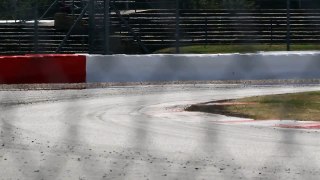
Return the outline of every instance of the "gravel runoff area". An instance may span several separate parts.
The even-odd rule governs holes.
[[[120,82],[98,83],[83,83],[61,84],[58,83],[54,84],[11,84],[13,85],[5,84],[0,84],[0,91],[3,90],[44,90],[49,89],[47,90],[72,89],[82,89],[103,88],[117,86],[125,86],[148,85],[164,85],[187,84],[231,84],[254,85],[295,85],[316,84],[320,84],[320,79],[284,79],[280,80],[237,80],[215,81],[177,81],[155,82]]]

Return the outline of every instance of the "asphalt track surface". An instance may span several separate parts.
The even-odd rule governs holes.
[[[0,90],[0,131],[0,179],[143,179],[227,179],[320,179],[320,134],[318,130],[309,130],[278,128],[271,126],[261,126],[253,124],[218,123],[230,120],[241,120],[237,118],[203,113],[182,111],[185,106],[195,103],[217,100],[267,94],[276,94],[320,90],[320,86],[315,85],[307,86],[262,86],[222,85],[203,84],[191,85],[162,85],[112,87],[97,89],[71,90],[33,90],[28,91],[14,90]]]

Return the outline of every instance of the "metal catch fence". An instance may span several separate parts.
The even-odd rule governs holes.
[[[24,1],[20,0],[13,4],[6,4],[8,8],[0,13],[1,22],[0,27],[0,54],[50,53],[91,53],[106,54],[127,53],[131,54],[150,53],[166,48],[172,48],[174,53],[180,53],[180,48],[187,46],[230,45],[255,45],[259,44],[266,45],[285,45],[288,51],[292,45],[317,45],[320,40],[320,11],[315,4],[311,10],[306,0],[304,7],[300,1],[286,0],[273,8],[267,3],[263,4],[264,1],[236,1],[240,4],[228,4],[217,1],[207,1],[155,0],[69,0],[62,0]],[[315,1],[307,1],[311,4]]]

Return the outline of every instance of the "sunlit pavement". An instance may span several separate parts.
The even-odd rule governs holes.
[[[296,121],[254,121],[247,119],[195,112],[186,112],[182,109],[190,104],[224,99],[238,98],[257,95],[285,93],[320,90],[320,86],[253,86],[231,85],[204,85],[181,85],[113,87],[102,89],[35,91],[0,91],[0,126],[1,130],[0,139],[0,179],[318,179],[320,172],[319,140],[320,134],[317,129],[299,129],[280,127],[281,124],[295,125]]]

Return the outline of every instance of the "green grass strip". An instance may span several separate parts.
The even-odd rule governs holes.
[[[320,90],[315,92],[310,92],[276,95],[258,96],[234,100],[229,100],[225,106],[223,103],[216,105],[210,105],[203,104],[199,105],[193,105],[186,110],[193,111],[197,111],[234,116],[250,118],[258,120],[270,120],[274,119],[279,120],[291,120],[314,121],[320,121]]]
[[[188,46],[182,47],[180,48],[180,52],[184,54],[207,54],[226,53],[249,53],[263,51],[286,51],[286,45],[284,44],[273,45],[261,44],[255,44],[251,45],[204,45]],[[291,50],[294,51],[299,51],[316,50],[320,50],[320,45],[312,44],[294,44],[296,45],[291,45]],[[165,53],[163,54],[171,53],[175,53],[175,49],[173,46],[172,48],[168,48],[159,50],[154,53]]]

